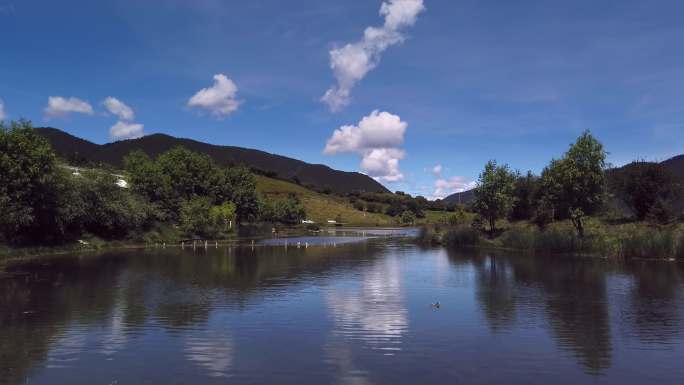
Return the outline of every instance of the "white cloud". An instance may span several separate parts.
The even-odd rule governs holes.
[[[423,0],[390,0],[382,3],[379,14],[385,18],[385,24],[381,27],[367,27],[361,40],[330,51],[330,66],[337,81],[336,85],[327,90],[321,99],[333,111],[338,111],[349,104],[351,91],[355,84],[364,78],[366,74],[375,68],[379,63],[383,52],[389,47],[404,42],[405,38],[400,29],[411,26],[416,22],[418,14],[425,10]]]
[[[363,118],[357,126],[343,126],[334,131],[333,135],[327,142],[323,153],[332,154],[347,152],[359,152],[371,149],[378,148],[399,147],[403,142],[406,129],[408,125],[400,119],[400,117],[387,112],[375,110],[369,115]]]
[[[461,176],[454,176],[446,179],[440,178],[435,181],[434,186],[435,188],[433,194],[433,199],[442,199],[449,195],[454,193],[466,191],[476,187],[476,182],[470,180],[465,177]]]
[[[440,177],[442,172],[443,168],[441,164],[436,164],[431,170],[432,174],[436,177]]]
[[[112,138],[117,139],[133,139],[141,137],[144,135],[143,124],[132,123],[121,121],[120,120],[110,128],[110,134]]]
[[[47,118],[64,117],[72,113],[80,113],[88,115],[93,115],[93,107],[87,102],[74,97],[66,98],[59,96],[50,96],[48,99],[48,104],[44,111]]]
[[[207,88],[203,88],[190,98],[187,104],[191,108],[195,107],[205,109],[211,112],[216,118],[221,119],[231,114],[239,108],[241,101],[236,100],[236,96],[238,89],[235,83],[224,74],[217,74],[213,76],[214,82],[213,86]]]
[[[131,121],[135,118],[133,109],[118,99],[110,96],[105,99],[103,103],[108,112],[112,114],[117,116],[120,120]]]
[[[1,98],[0,101],[0,121],[4,120],[5,119],[7,115],[5,111],[4,104],[3,100]]]
[[[408,124],[402,121],[400,117],[387,112],[375,110],[369,115],[361,119],[358,125],[347,125],[335,130],[325,146],[324,153],[329,155],[343,153],[358,153],[361,157],[360,169],[370,176],[385,182],[396,182],[402,180],[405,176],[400,172],[399,161],[405,156],[405,152],[398,147],[404,143],[404,137]]]
[[[394,148],[378,148],[365,151],[360,165],[361,169],[370,176],[379,180],[387,182],[397,182],[403,180],[404,176],[399,169],[399,161],[405,156],[405,152],[402,150]]]

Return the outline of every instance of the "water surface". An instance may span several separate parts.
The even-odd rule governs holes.
[[[448,252],[442,248],[424,249],[394,238],[375,236],[364,241],[351,243],[300,239],[286,246],[275,241],[245,247],[149,250],[105,253],[101,255],[53,258],[11,267],[8,274],[0,276],[0,383],[15,384],[416,384],[684,384],[684,269],[676,264],[653,262],[616,265],[603,260],[516,256],[497,252]],[[439,310],[430,305],[439,300]]]

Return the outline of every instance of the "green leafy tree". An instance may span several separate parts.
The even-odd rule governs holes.
[[[284,199],[269,199],[263,198],[261,204],[262,208],[261,215],[262,220],[270,222],[292,225],[300,223],[306,216],[305,210],[297,196],[293,194]]]
[[[400,218],[402,224],[409,225],[414,224],[416,220],[416,216],[413,211],[407,210],[402,213]]]
[[[179,206],[179,198],[172,188],[170,176],[163,173],[158,164],[142,151],[133,151],[124,158],[124,164],[129,184],[134,192],[144,197],[152,204],[156,216],[159,220],[163,220],[176,217],[176,211]]]
[[[161,173],[167,178],[173,192],[175,192],[180,200],[186,200],[198,197],[212,196],[217,180],[217,167],[208,155],[194,152],[182,147],[176,147],[160,155],[156,161]]]
[[[514,193],[515,201],[510,214],[510,218],[515,221],[520,220],[527,220],[532,218],[535,213],[535,198],[537,191],[538,180],[529,170],[526,175],[518,177],[515,182]]]
[[[226,232],[229,230],[229,225],[234,218],[236,214],[236,206],[231,202],[224,202],[223,204],[214,206],[211,208],[210,215],[214,224],[223,228],[223,231]]]
[[[513,193],[517,176],[509,169],[508,165],[498,165],[494,160],[488,162],[479,177],[478,185],[475,190],[474,210],[488,222],[491,234],[496,231],[496,220],[506,217],[510,211],[515,201]]]
[[[604,205],[606,194],[605,161],[606,153],[601,143],[593,137],[589,131],[585,131],[570,148],[560,160],[552,160],[542,173],[541,182],[542,196],[546,196],[555,208],[555,215],[570,219],[580,236],[584,236],[584,220],[586,216],[595,214]]]
[[[9,126],[0,121],[0,234],[8,243],[47,242],[55,241],[61,236],[58,222],[59,214],[59,189],[64,187],[63,173],[59,171],[56,161],[56,157],[48,142],[34,131],[30,122],[22,120],[17,122],[10,122]]]
[[[103,238],[113,239],[125,237],[132,233],[144,230],[150,223],[150,206],[142,197],[126,188],[119,187],[116,183],[118,178],[108,173],[97,171],[87,171],[78,176],[73,177],[72,182],[77,193],[79,205],[85,209],[81,213],[81,220],[85,231],[99,236]]]
[[[215,235],[215,223],[212,219],[212,203],[210,198],[206,197],[196,197],[182,203],[180,213],[180,227],[184,234],[188,236],[210,237]]]
[[[256,181],[254,176],[246,167],[231,167],[220,172],[216,186],[216,198],[217,202],[224,202],[229,201],[234,203],[236,207],[236,220],[239,222],[252,220],[257,218],[259,214],[259,199],[256,190]]]

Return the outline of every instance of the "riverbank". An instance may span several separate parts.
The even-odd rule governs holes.
[[[678,224],[663,226],[654,226],[644,223],[609,224],[597,219],[592,219],[587,222],[587,228],[584,237],[578,236],[572,224],[568,221],[554,223],[542,230],[533,224],[525,222],[513,223],[501,229],[493,236],[466,225],[454,226],[431,226],[423,227],[417,239],[418,243],[444,246],[454,248],[478,247],[507,249],[539,254],[566,254],[621,259],[651,259],[684,260],[684,224]]]

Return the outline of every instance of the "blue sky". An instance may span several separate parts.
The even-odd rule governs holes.
[[[159,132],[213,143],[255,148],[341,169],[368,172],[390,188],[436,197],[468,186],[488,159],[494,159],[518,169],[539,172],[552,157],[558,157],[582,130],[589,129],[608,147],[610,161],[618,165],[639,158],[659,160],[684,152],[684,26],[682,1],[587,1],[385,0],[334,1],[330,0],[262,1],[176,0],[144,1],[123,0],[71,1],[0,0],[0,97],[4,119],[29,118],[36,126],[51,125],[100,144],[113,140],[112,129],[121,137]],[[345,55],[361,47],[371,60],[360,72],[331,70],[331,51]],[[350,83],[348,98],[334,106],[321,100],[327,89]],[[108,96],[123,104],[124,109],[108,108]],[[65,98],[54,101],[53,110],[46,110],[49,96]],[[381,35],[363,38],[368,26]],[[441,173],[431,172],[439,164]]]

